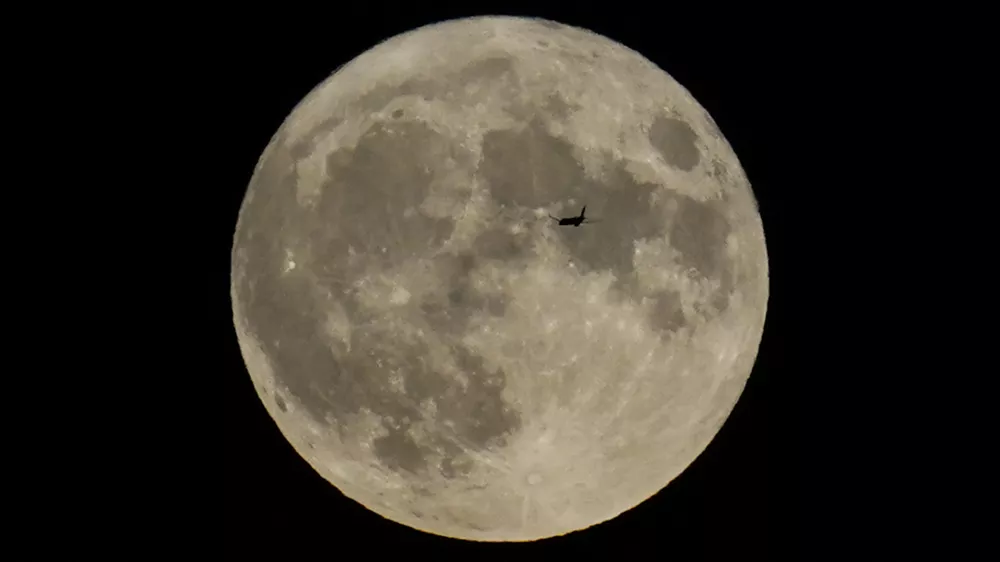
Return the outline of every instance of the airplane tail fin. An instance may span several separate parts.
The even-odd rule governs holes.
[[[583,218],[585,217],[586,206],[587,205],[583,206],[581,210],[580,217]]]

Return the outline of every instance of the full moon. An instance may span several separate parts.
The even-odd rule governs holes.
[[[705,449],[734,407],[749,376],[761,339],[768,299],[768,266],[762,223],[750,185],[733,150],[704,108],[663,70],[627,47],[589,31],[539,19],[483,17],[434,24],[388,39],[339,69],[304,98],[276,132],[258,162],[240,210],[232,248],[231,291],[235,329],[248,372],[260,397],[283,435],[308,463],[343,494],[385,518],[429,533],[475,541],[530,541],[585,529],[629,510],[664,488]],[[577,216],[585,205],[587,223],[561,226],[553,218]]]

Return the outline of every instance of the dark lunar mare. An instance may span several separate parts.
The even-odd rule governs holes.
[[[415,211],[428,194],[433,175],[423,168],[452,153],[452,144],[423,125],[411,121],[373,125],[354,149],[337,151],[328,157],[329,179],[314,210],[299,207],[295,197],[296,176],[291,155],[278,145],[256,176],[237,237],[234,264],[244,272],[235,289],[250,328],[270,359],[277,381],[312,418],[332,422],[346,440],[355,438],[345,433],[350,417],[365,408],[381,417],[386,434],[373,442],[375,454],[388,469],[419,474],[438,469],[447,477],[458,477],[472,469],[462,449],[480,450],[499,445],[521,427],[518,412],[503,401],[506,373],[484,369],[481,359],[457,342],[473,310],[482,309],[502,316],[506,302],[500,297],[479,295],[468,281],[475,264],[490,259],[510,259],[524,252],[524,240],[486,230],[473,244],[476,253],[454,256],[437,252],[455,226],[451,219],[435,219]],[[453,364],[469,378],[464,390],[442,366],[430,364],[427,344],[378,327],[353,295],[352,281],[373,267],[387,269],[408,260],[430,260],[445,283],[443,305],[449,316],[431,331],[450,343]],[[326,318],[308,274],[283,273],[286,249],[304,239],[308,240],[312,262],[298,264],[297,271],[309,271],[346,311],[354,327],[349,347],[332,342],[323,327]],[[430,466],[431,450],[414,442],[406,430],[421,419],[420,401],[432,398],[438,403],[435,425],[451,421],[455,430],[446,432],[441,424],[430,445],[445,455],[440,466]],[[395,392],[388,381],[393,373],[403,377],[405,394]],[[277,395],[274,403],[283,411],[288,407]]]
[[[666,337],[685,323],[677,292],[667,290],[644,295],[635,282],[633,254],[635,241],[670,235],[671,244],[680,252],[680,263],[702,278],[721,282],[712,303],[720,313],[725,308],[733,288],[732,265],[724,250],[730,226],[722,200],[702,202],[668,189],[660,193],[656,203],[651,195],[661,186],[637,181],[625,168],[625,163],[606,154],[605,174],[597,181],[586,176],[583,166],[573,157],[573,145],[549,133],[542,119],[535,118],[524,129],[490,131],[484,137],[479,174],[485,179],[494,200],[504,206],[526,210],[538,208],[565,208],[569,199],[584,203],[601,217],[601,223],[591,229],[558,229],[557,234],[581,272],[611,272],[615,277],[614,288],[620,298],[637,301],[645,297],[655,300],[649,324]],[[700,158],[692,129],[685,123],[665,117],[654,120],[651,136],[669,164],[688,169],[696,165]],[[669,223],[664,221],[666,205],[678,209]]]

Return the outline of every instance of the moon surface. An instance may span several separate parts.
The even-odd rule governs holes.
[[[282,433],[307,462],[342,493],[389,520],[438,535],[481,541],[525,541],[566,534],[613,518],[659,492],[705,449],[739,399],[758,351],[768,300],[767,256],[762,225],[751,188],[735,154],[706,111],[672,78],[633,50],[586,30],[537,19],[487,17],[448,21],[401,34],[356,57],[308,94],[277,131],[258,162],[240,211],[232,251],[231,295],[238,342],[256,389]],[[565,228],[546,216],[575,216],[583,205],[597,222]]]

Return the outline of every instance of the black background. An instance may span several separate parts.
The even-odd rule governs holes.
[[[818,298],[804,257],[823,235],[807,214],[822,181],[807,153],[819,130],[838,118],[830,106],[833,85],[817,78],[817,67],[830,74],[832,60],[804,26],[746,25],[737,17],[718,19],[710,12],[677,16],[677,21],[639,11],[495,10],[487,11],[411,9],[409,15],[394,8],[354,14],[280,17],[256,27],[236,24],[204,35],[217,39],[204,49],[206,72],[197,96],[226,140],[210,150],[214,168],[222,179],[208,196],[214,218],[211,279],[219,297],[210,314],[223,356],[224,460],[218,486],[223,494],[221,520],[226,557],[334,559],[361,556],[462,557],[548,559],[577,556],[602,560],[625,555],[674,560],[779,559],[817,559],[836,550],[828,541],[846,529],[822,502],[832,496],[807,448],[808,416],[803,404],[818,408],[814,387],[805,387],[799,360],[804,345],[802,305]],[[546,17],[592,30],[640,52],[675,78],[710,112],[742,163],[758,201],[766,234],[770,264],[770,296],[766,324],[758,358],[744,393],[717,437],[686,471],[656,496],[613,520],[567,536],[523,544],[471,543],[424,534],[384,519],[347,498],[317,475],[284,439],[258,399],[242,361],[233,329],[228,294],[229,253],[238,209],[259,154],[298,101],[337,68],[379,42],[404,31],[444,19],[490,13]]]
[[[992,250],[975,247],[990,238],[991,210],[993,145],[984,107],[994,63],[980,61],[995,33],[978,29],[993,19],[959,5],[796,5],[617,2],[568,8],[483,1],[474,10],[435,3],[245,4],[239,7],[121,6],[42,7],[44,14],[11,13],[5,130],[18,149],[7,154],[7,281],[29,285],[40,295],[7,288],[8,383],[36,383],[37,391],[8,390],[7,410],[26,409],[7,426],[8,450],[5,466],[27,473],[9,477],[4,498],[13,552],[122,553],[124,559],[227,559],[522,559],[817,560],[968,559],[961,551],[982,555],[971,539],[994,536],[991,500],[974,478],[996,438],[963,443],[977,427],[989,428],[995,407],[970,405],[974,399],[991,400],[992,332],[960,315],[989,319]],[[593,30],[639,51],[673,76],[709,110],[742,162],[760,205],[770,258],[770,301],[758,362],[734,413],[704,453],[662,493],[612,521],[565,537],[525,544],[482,544],[442,539],[387,522],[348,500],[312,472],[278,433],[253,391],[236,343],[229,297],[230,249],[239,205],[261,151],[296,103],[334,70],[383,39],[442,19],[487,14],[542,16]],[[13,130],[23,120],[32,134]]]

